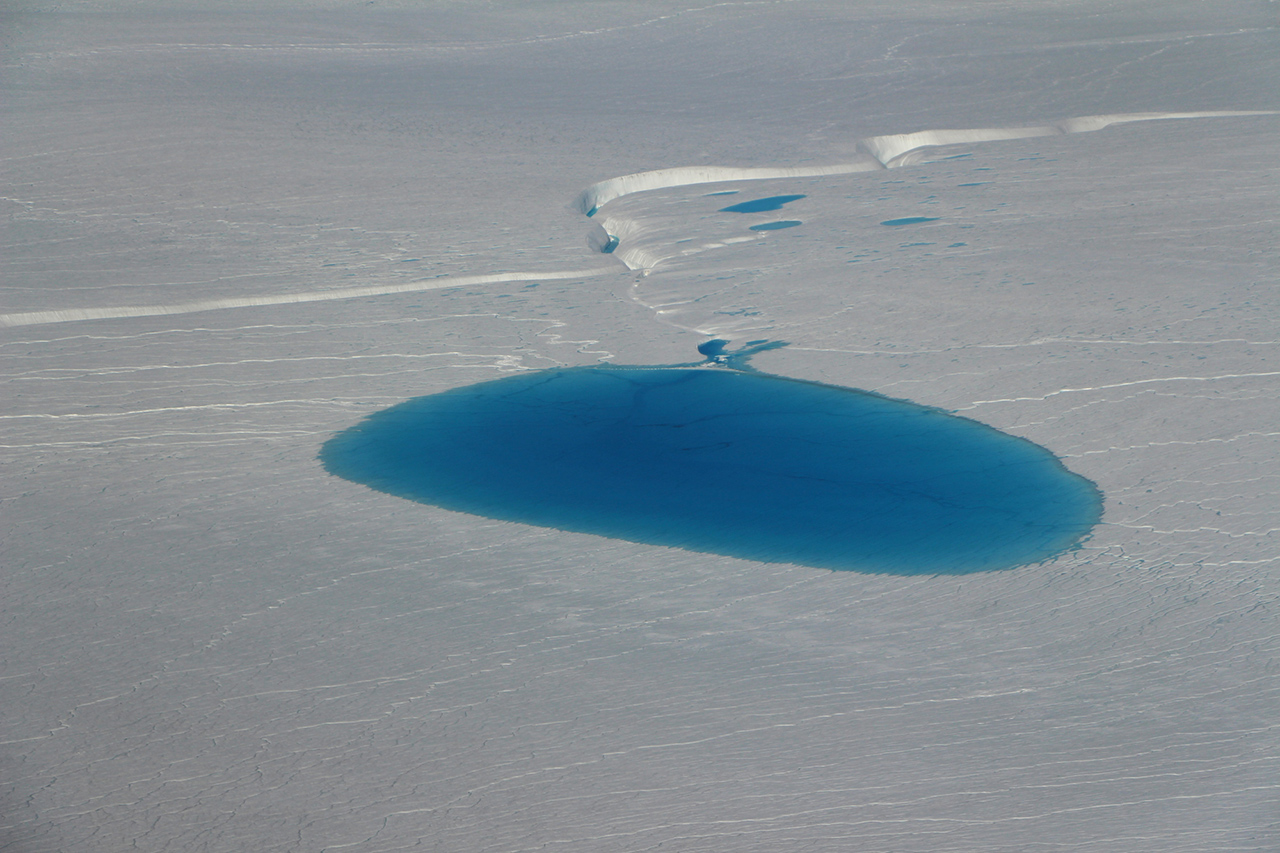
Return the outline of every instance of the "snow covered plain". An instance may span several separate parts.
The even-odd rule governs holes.
[[[1280,848],[1277,622],[1280,354],[1275,165],[1280,117],[1247,115],[1140,121],[1093,131],[924,148],[897,169],[821,174],[875,153],[859,140],[937,129],[1045,127],[1095,115],[1259,111],[1280,109],[1273,2],[1064,3],[642,3],[294,5],[8,4],[3,36],[3,438],[2,850],[881,851],[1262,851]],[[1106,492],[1106,518],[1086,546],[1047,565],[956,578],[900,578],[751,563],[491,521],[397,500],[323,474],[318,446],[369,412],[433,391],[552,365],[689,362],[707,336],[791,341],[754,362],[768,372],[858,387],[957,411],[1050,448]],[[797,170],[784,176],[657,189],[609,200],[588,220],[579,205],[584,190],[618,176],[680,167]],[[718,212],[738,198],[805,195],[767,215]],[[591,251],[605,222],[624,234],[614,255]],[[802,226],[755,233],[748,226],[784,218]]]

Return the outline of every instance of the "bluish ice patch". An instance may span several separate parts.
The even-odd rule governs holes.
[[[722,339],[712,339],[697,346],[697,351],[709,359],[724,355],[726,347],[730,341]]]
[[[785,195],[762,198],[744,202],[721,209],[721,212],[754,213],[780,210],[785,204],[807,197],[801,193],[797,195]]]
[[[754,225],[749,227],[749,230],[756,231],[771,231],[789,228],[801,225],[803,222],[796,220],[784,220]]]
[[[725,357],[723,342],[713,340],[700,348],[709,361],[702,366],[646,367],[599,366],[532,371],[414,399],[375,414],[326,442],[319,457],[329,472],[389,494],[478,516],[758,561],[794,563],[829,569],[905,575],[954,574],[1005,569],[1045,560],[1078,544],[1100,518],[1101,500],[1093,483],[1067,470],[1046,448],[932,408],[865,392],[714,365]],[[780,345],[760,341],[756,351]]]
[[[925,217],[918,216],[914,217],[906,217],[882,221],[880,224],[886,226],[900,226],[916,224],[938,220],[941,217]]]
[[[958,184],[959,187],[973,187],[980,186],[992,183],[991,181],[983,181],[979,182],[970,182]]]
[[[726,190],[724,191],[719,191],[706,194],[707,197],[711,197],[731,195],[736,194],[740,191],[736,190]]]
[[[604,245],[600,248],[602,253],[613,253],[619,245],[619,238],[614,235],[608,235],[608,239]]]
[[[697,351],[705,357],[704,365],[711,363],[726,365],[737,370],[758,372],[750,363],[751,359],[759,353],[781,348],[789,345],[784,341],[774,341],[763,339],[748,341],[733,352],[726,349],[730,342],[723,339],[712,339],[698,346]],[[737,312],[716,312],[720,313],[729,313],[742,316],[753,316],[759,313],[744,309]],[[694,365],[674,365],[671,367],[688,367]]]

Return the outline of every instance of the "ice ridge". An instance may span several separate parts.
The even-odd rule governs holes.
[[[1052,124],[1020,127],[927,130],[870,137],[859,141],[853,161],[825,166],[785,167],[736,167],[702,166],[675,167],[620,176],[591,185],[579,194],[572,207],[591,218],[608,202],[630,194],[657,189],[711,183],[841,175],[912,165],[924,157],[927,149],[939,146],[1097,131],[1116,124],[1156,120],[1277,115],[1277,111],[1231,111],[1159,112],[1108,114],[1068,118]],[[403,284],[302,292],[254,297],[212,299],[173,304],[75,308],[0,314],[0,327],[193,313],[205,311],[333,300],[441,289],[478,284],[594,277],[614,272],[610,269],[499,273],[420,280]],[[648,271],[663,259],[628,242],[640,236],[635,222],[620,218],[607,218],[594,227],[587,241],[594,251],[611,254],[631,270]],[[750,241],[756,237],[739,237],[723,243]]]
[[[224,298],[163,305],[146,305],[48,310],[31,312],[0,314],[0,326],[38,325],[76,321],[184,314],[214,310],[336,300],[434,290],[494,283],[585,278],[615,273],[616,269],[599,268],[582,270],[539,272],[520,272],[442,277],[392,285],[309,291],[254,297]]]
[[[924,149],[945,145],[1027,138],[1096,131],[1117,124],[1157,120],[1268,115],[1275,115],[1275,111],[1202,111],[1198,112],[1150,112],[1100,115],[1069,118],[1052,124],[1024,127],[926,130],[909,133],[869,137],[858,142],[858,158],[850,162],[825,166],[783,168],[696,166],[669,168],[614,177],[589,186],[580,193],[574,206],[585,215],[592,216],[609,201],[638,192],[681,186],[732,181],[839,175],[910,165],[918,161]]]

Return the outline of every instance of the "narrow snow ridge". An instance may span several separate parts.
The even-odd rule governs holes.
[[[860,157],[853,162],[822,167],[774,168],[750,168],[703,166],[677,167],[620,176],[597,183],[583,190],[575,202],[575,208],[590,217],[601,207],[616,198],[638,192],[680,186],[732,181],[850,174],[860,172],[911,165],[922,149],[935,146],[1048,136],[1096,131],[1115,124],[1157,120],[1266,115],[1277,115],[1275,111],[1203,111],[1199,112],[1153,112],[1101,115],[1070,118],[1053,124],[1027,127],[928,130],[866,138],[858,143]]]
[[[6,314],[0,314],[0,326],[34,325],[89,320],[184,314],[214,310],[336,300],[433,290],[493,283],[585,278],[618,273],[615,267],[599,269],[543,272],[519,272],[436,278],[397,285],[375,286],[252,297],[213,299],[179,304],[68,309]]]
[[[708,166],[676,167],[621,176],[598,183],[584,190],[577,199],[574,206],[585,215],[592,216],[603,205],[617,198],[639,192],[670,187],[744,180],[761,180],[796,177],[816,177],[828,175],[840,175],[881,169],[885,166],[871,155],[864,155],[854,162],[820,167],[779,168],[775,167],[724,167]]]

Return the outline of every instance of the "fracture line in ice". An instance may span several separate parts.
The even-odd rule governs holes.
[[[1022,397],[974,401],[974,402],[955,411],[969,410],[985,405],[1021,402],[1042,402],[1054,396],[1071,393],[1092,392],[1174,382],[1210,382],[1237,379],[1270,378],[1280,376],[1280,371],[1269,371],[1252,373],[1225,374],[1214,376],[1182,376],[1160,377],[1094,386],[1087,386],[1059,389],[1037,397]]]

